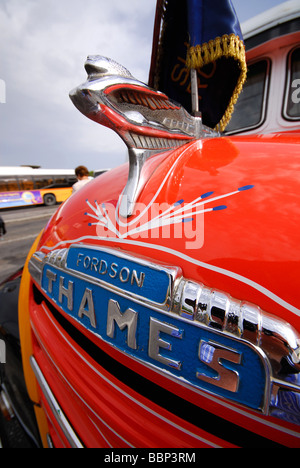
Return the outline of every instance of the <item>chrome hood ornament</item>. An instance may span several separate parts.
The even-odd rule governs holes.
[[[144,162],[152,156],[178,147],[195,139],[219,135],[203,125],[200,116],[193,117],[180,105],[169,100],[165,94],[152,89],[145,84],[135,79],[127,69],[113,60],[100,56],[89,56],[85,64],[85,68],[88,74],[87,81],[70,92],[71,100],[81,113],[92,120],[116,131],[128,147],[130,168],[128,181],[123,193],[120,208],[120,216],[127,217],[132,215],[136,201],[143,187],[143,179],[142,175]]]

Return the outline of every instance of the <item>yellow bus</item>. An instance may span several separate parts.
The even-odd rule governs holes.
[[[74,170],[37,169],[30,167],[0,167],[0,209],[42,204],[50,206],[63,202],[71,195],[73,184],[77,181]]]

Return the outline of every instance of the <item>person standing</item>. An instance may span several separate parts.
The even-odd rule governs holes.
[[[87,168],[84,166],[79,166],[75,169],[75,173],[78,180],[73,186],[73,193],[77,192],[79,190],[85,185],[93,179],[93,178],[89,176],[89,172]]]

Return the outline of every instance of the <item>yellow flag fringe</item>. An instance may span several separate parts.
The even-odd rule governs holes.
[[[239,62],[241,72],[236,86],[227,108],[221,120],[217,126],[216,129],[223,132],[230,121],[236,103],[247,77],[247,71],[245,47],[243,42],[239,37],[234,34],[222,36],[201,45],[189,48],[187,54],[187,59],[186,64],[188,69],[200,69],[208,64],[216,61],[222,57],[232,58]]]

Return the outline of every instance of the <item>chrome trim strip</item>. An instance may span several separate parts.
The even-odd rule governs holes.
[[[82,444],[75,433],[70,424],[59,405],[50,388],[35,358],[32,355],[30,358],[30,362],[32,369],[44,395],[51,409],[54,416],[65,436],[70,444],[72,448],[84,448]]]
[[[202,284],[187,280],[183,278],[174,293],[174,299],[172,311],[196,324],[200,323],[209,328],[245,341],[258,347],[265,352],[269,359],[275,375],[281,371],[282,359],[287,360],[289,364],[296,372],[300,372],[300,334],[289,323],[264,311],[259,307],[253,304],[233,298],[227,293],[210,288]]]
[[[36,282],[40,284],[42,277],[43,270],[46,254],[36,251],[32,256],[29,262],[28,267],[31,276]]]

